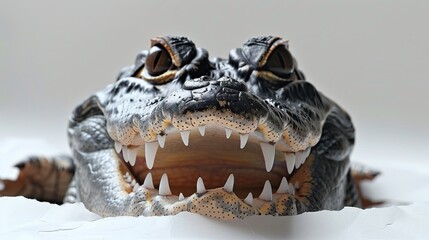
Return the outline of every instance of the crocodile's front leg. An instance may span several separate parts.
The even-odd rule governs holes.
[[[140,191],[132,192],[132,188],[130,184],[125,181],[123,175],[126,171],[126,168],[118,158],[114,151],[113,142],[108,135],[106,128],[106,120],[101,116],[95,115],[84,120],[74,127],[69,130],[70,143],[72,148],[76,166],[77,166],[74,179],[77,196],[85,205],[88,209],[100,215],[105,216],[132,215],[142,215],[143,207],[139,208],[139,203],[144,203],[146,196],[144,192]]]

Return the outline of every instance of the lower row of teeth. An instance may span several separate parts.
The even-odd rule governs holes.
[[[280,184],[276,194],[284,194],[295,195],[295,188],[297,187],[287,181],[286,177],[283,177]],[[168,178],[168,174],[164,173],[161,178],[159,185],[159,196],[169,196],[173,195],[170,189]],[[271,184],[268,180],[266,180],[262,191],[258,198],[261,200],[269,202],[273,200],[273,194]],[[234,183],[234,175],[230,174],[223,187],[222,186],[223,190],[229,193],[233,193]],[[151,173],[148,173],[146,177],[142,186],[147,189],[151,190],[155,189]],[[196,194],[203,194],[207,192],[207,191],[204,185],[203,178],[199,177],[196,184]],[[126,176],[128,183],[130,180],[133,187],[133,192],[136,192],[140,186],[140,185],[135,182],[135,180],[131,180],[131,176],[127,172]],[[253,205],[253,196],[250,191],[246,198],[243,199],[244,202],[249,205]],[[184,194],[180,193],[177,200],[181,201],[185,199]]]
[[[290,175],[294,169],[298,169],[305,161],[310,153],[311,149],[310,147],[305,150],[296,152],[290,152],[284,153],[284,157],[286,162],[287,170]],[[157,151],[159,147],[163,148],[165,144],[166,139],[166,135],[158,135],[158,141],[150,142],[145,142],[145,154],[146,164],[148,169],[152,169],[154,164]],[[272,170],[274,162],[275,156],[275,145],[267,142],[260,142],[261,149],[264,157],[266,171],[269,172]],[[123,146],[120,142],[115,141],[115,149],[118,154],[122,151],[124,160],[134,166],[136,161],[137,155],[137,148],[132,148],[127,146]],[[187,146],[189,145],[189,137],[190,131],[184,131],[180,132],[183,143]],[[243,149],[248,141],[249,134],[240,134],[240,148]],[[203,137],[205,133],[205,127],[199,126],[199,132]],[[226,132],[226,137],[230,138],[232,131],[231,129],[225,128]]]

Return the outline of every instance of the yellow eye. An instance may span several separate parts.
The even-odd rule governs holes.
[[[266,63],[264,67],[263,66],[264,70],[265,70],[269,71],[278,76],[282,78],[287,78],[293,73],[294,69],[294,61],[292,56],[288,50],[283,46],[279,46],[273,50],[268,58]]]
[[[150,50],[146,59],[145,66],[146,69],[148,74],[152,76],[158,76],[168,71],[172,66],[173,65],[171,57],[168,52],[165,48],[161,46],[155,45]]]

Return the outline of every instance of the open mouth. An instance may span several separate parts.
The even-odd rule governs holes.
[[[193,128],[187,131],[179,131],[171,126],[164,135],[158,135],[158,141],[144,143],[143,139],[134,140],[132,145],[125,146],[115,141],[115,149],[123,165],[122,174],[130,192],[141,186],[147,189],[158,190],[158,196],[168,196],[176,201],[182,201],[196,193],[202,194],[213,189],[219,189],[234,194],[245,203],[256,208],[253,200],[271,202],[274,196],[287,195],[300,195],[300,187],[305,180],[303,176],[296,176],[303,167],[310,152],[310,148],[295,153],[286,151],[281,142],[275,144],[264,142],[260,134],[257,130],[249,134],[240,134],[230,129],[216,125],[207,125]]]
[[[297,204],[306,203],[311,187],[311,147],[316,145],[320,136],[318,131],[312,131],[312,127],[301,127],[307,123],[307,119],[299,120],[298,115],[284,111],[272,101],[262,99],[249,92],[243,83],[226,77],[215,81],[208,78],[200,78],[186,81],[182,89],[171,91],[167,96],[148,98],[140,94],[132,95],[120,95],[131,87],[139,86],[136,79],[122,79],[109,91],[117,92],[116,97],[98,100],[105,106],[102,111],[106,118],[106,131],[114,142],[115,156],[121,164],[120,173],[124,180],[125,189],[131,197],[138,196],[144,206],[144,215],[173,215],[183,210],[216,217],[222,217],[230,213],[236,217],[255,214],[274,215],[297,214]],[[213,206],[220,210],[214,214],[208,212]],[[192,205],[199,209],[194,211]]]

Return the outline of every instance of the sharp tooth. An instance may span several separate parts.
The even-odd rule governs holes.
[[[134,166],[136,161],[137,153],[137,148],[132,148],[124,147],[123,150],[124,159],[132,165],[130,166]]]
[[[131,177],[128,173],[128,171],[126,177],[126,182],[131,183],[133,179]]]
[[[292,195],[296,194],[295,193],[295,189],[292,183],[289,183],[289,193]]]
[[[122,152],[123,158],[125,162],[129,162],[128,154],[128,150],[127,146],[123,146],[122,148]]]
[[[171,191],[169,186],[168,177],[166,173],[164,173],[161,178],[159,188],[159,195],[163,196],[172,195]]]
[[[160,147],[163,148],[164,148],[165,143],[166,139],[166,135],[157,135],[157,139]]]
[[[189,142],[189,137],[190,131],[184,131],[180,132],[182,140],[185,146],[188,146]]]
[[[146,142],[145,145],[145,154],[146,164],[149,169],[152,169],[154,164],[155,159],[157,150],[158,148],[158,142],[156,141],[152,142]]]
[[[202,194],[206,192],[205,186],[204,185],[203,180],[200,176],[197,181],[197,192],[198,194]]]
[[[253,196],[251,192],[249,192],[249,193],[245,199],[244,198],[244,202],[248,204],[249,205],[253,205]]]
[[[203,135],[204,137],[206,128],[205,126],[199,126],[198,129],[202,137]]]
[[[149,189],[155,189],[154,184],[153,186],[153,181],[151,173],[148,173],[146,177],[145,178],[143,185],[144,188]]]
[[[117,153],[120,153],[122,149],[122,144],[116,141],[115,142],[115,149]]]
[[[311,150],[311,147],[307,148],[304,152],[304,156],[303,163],[302,163],[303,165],[310,154]]]
[[[135,186],[134,184],[133,191],[134,192],[136,192],[140,186],[138,185],[140,184],[136,184]]]
[[[228,139],[231,137],[232,131],[231,129],[225,128],[226,136],[227,140]]]
[[[288,172],[290,175],[291,173],[294,169],[296,158],[295,159],[295,154],[293,153],[286,153],[284,154],[285,158]]]
[[[184,195],[181,193],[180,192],[178,199],[180,201],[184,199]]]
[[[303,163],[304,159],[303,151],[300,151],[295,153],[296,160],[295,164],[295,168],[298,169],[301,165]]]
[[[232,174],[230,174],[223,188],[225,191],[230,193],[233,192],[234,180],[234,175]]]
[[[263,142],[260,142],[260,144],[263,154],[265,162],[266,171],[269,172],[270,172],[273,166],[275,154],[275,146],[272,144],[267,143]]]
[[[267,179],[264,185],[264,187],[259,197],[259,199],[261,199],[267,201],[272,201],[272,188],[270,183]]]
[[[128,154],[129,152],[129,158],[131,166],[134,166],[136,162],[137,152],[137,148],[132,148],[134,149],[129,149]]]
[[[287,193],[288,191],[288,183],[286,178],[284,176],[281,181],[280,185],[276,193],[281,194]]]
[[[124,174],[124,178],[126,181],[129,177],[130,178],[129,172],[127,172]]]
[[[240,148],[243,149],[245,147],[248,140],[249,134],[240,134]]]

